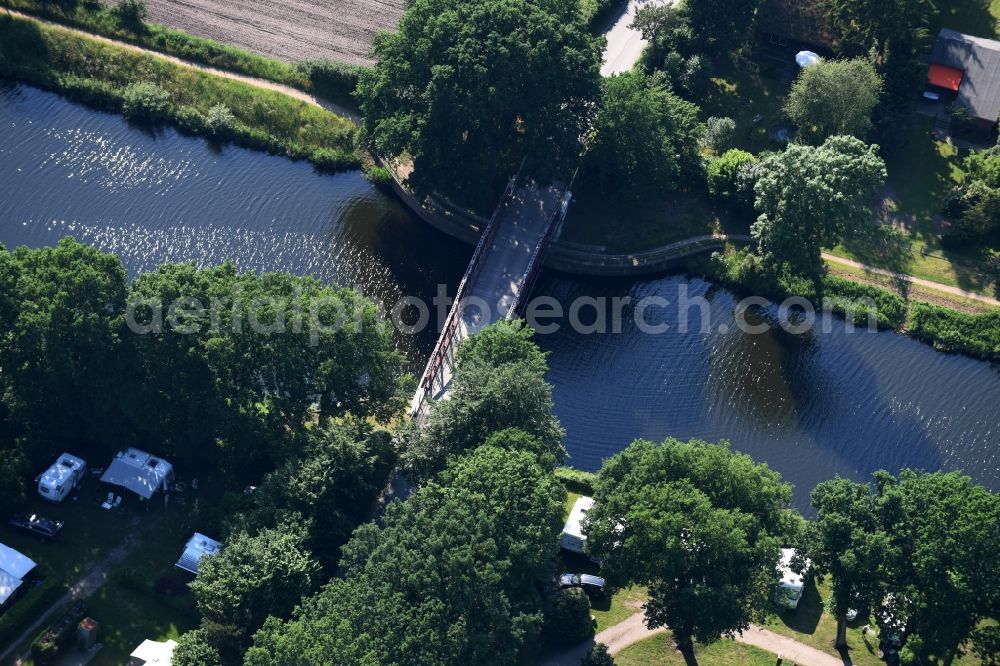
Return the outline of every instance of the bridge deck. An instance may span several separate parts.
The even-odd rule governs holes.
[[[561,205],[563,189],[557,186],[540,188],[533,185],[524,185],[516,189],[497,222],[498,227],[494,241],[487,250],[481,266],[469,290],[467,304],[462,315],[463,336],[467,337],[490,323],[507,318],[511,308],[517,305],[525,287],[524,282],[531,267],[536,250],[542,242],[550,221]],[[484,316],[480,306],[484,302],[490,311]]]
[[[516,186],[500,208],[486,233],[492,232],[492,240],[475,254],[467,272],[469,283],[464,285],[452,309],[449,320],[455,319],[453,328],[446,324],[411,405],[411,414],[421,414],[428,400],[445,399],[451,379],[455,348],[459,342],[491,323],[513,317],[530,289],[532,276],[542,260],[544,248],[564,206],[563,198],[569,194],[559,185],[539,187],[532,183]]]

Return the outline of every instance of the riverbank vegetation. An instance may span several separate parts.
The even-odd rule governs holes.
[[[356,145],[356,129],[349,120],[286,95],[177,65],[165,60],[31,21],[0,15],[0,74],[47,88],[95,108],[123,112],[139,122],[172,122],[187,131],[311,162],[324,169],[335,170],[355,168],[361,163]]]

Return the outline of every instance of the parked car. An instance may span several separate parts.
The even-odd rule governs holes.
[[[564,589],[572,587],[581,587],[587,595],[593,597],[602,597],[605,595],[606,581],[602,578],[597,576],[586,574],[581,574],[565,573],[560,576],[559,581],[559,589]]]
[[[15,514],[7,523],[14,528],[38,537],[44,540],[48,540],[55,538],[64,525],[64,521],[51,519],[34,514]]]

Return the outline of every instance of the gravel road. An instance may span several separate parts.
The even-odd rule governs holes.
[[[324,58],[360,64],[372,64],[368,55],[374,37],[378,32],[395,30],[403,11],[404,0],[280,0],[273,2],[262,0],[146,0],[150,21],[159,23],[285,61],[294,62],[314,58]]]

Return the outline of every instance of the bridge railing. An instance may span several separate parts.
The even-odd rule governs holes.
[[[553,237],[559,229],[567,211],[571,197],[571,191],[567,188],[564,193],[559,207],[550,218],[542,237],[534,251],[521,281],[521,285],[517,296],[506,314],[508,320],[516,317],[522,310],[544,263],[544,256]]]
[[[457,289],[455,297],[447,318],[420,380],[419,389],[422,393],[418,402],[414,407],[411,416],[416,417],[423,411],[428,395],[433,393],[434,381],[454,352],[454,348],[461,336],[460,326],[464,302],[481,269],[482,263],[488,249],[495,239],[499,226],[497,222],[502,212],[508,205],[521,169],[510,179],[502,196],[477,244],[469,264]]]

